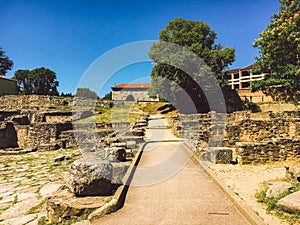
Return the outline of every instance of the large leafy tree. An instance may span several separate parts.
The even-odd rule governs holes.
[[[57,88],[59,86],[59,82],[56,79],[56,73],[49,69],[42,67],[41,68],[37,68],[30,71],[31,70],[17,70],[14,75],[14,79],[16,79],[21,94],[30,95],[30,94],[45,95],[51,95],[55,96],[59,94]]]
[[[7,71],[7,70],[11,70],[13,65],[13,61],[8,58],[2,48],[0,48],[0,76],[5,76],[5,75]]]
[[[265,30],[261,32],[260,37],[254,44],[255,47],[259,48],[260,54],[258,58],[258,70],[266,74],[264,80],[252,82],[252,91],[261,90],[266,94],[272,96],[275,100],[296,101],[300,100],[300,18],[300,7],[299,9],[300,1],[298,0],[280,0],[281,4],[279,12],[271,17],[271,21]]]
[[[225,85],[226,83],[223,79],[223,70],[234,61],[236,51],[232,48],[223,48],[221,44],[214,43],[217,37],[215,32],[211,30],[208,24],[198,21],[185,20],[181,18],[177,18],[172,21],[160,32],[159,41],[153,44],[150,50],[149,57],[156,63],[151,72],[152,86],[149,94],[153,95],[159,94],[162,98],[166,99],[176,105],[182,106],[181,111],[185,109],[187,98],[191,99],[198,112],[206,112],[210,110],[206,95],[207,91],[203,90],[209,86],[209,82],[203,82],[207,73],[208,68],[222,87],[223,92],[231,92]],[[170,46],[166,43],[172,43],[185,48],[181,51],[174,50],[172,45]],[[203,66],[198,63],[193,54],[200,58],[207,66]],[[172,65],[169,61],[175,62],[182,68]],[[201,76],[201,88],[196,80]],[[187,73],[186,70],[192,70],[193,75]],[[162,61],[157,59],[162,57],[166,59]]]

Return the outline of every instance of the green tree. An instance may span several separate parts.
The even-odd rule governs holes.
[[[300,4],[299,0],[280,0],[281,4],[279,12],[271,17],[271,21],[265,30],[260,33],[260,38],[254,43],[254,47],[258,48],[260,52],[260,55],[257,59],[258,63],[258,67],[257,71],[265,73],[265,79],[260,81],[256,81],[251,84],[252,88],[252,91],[262,90],[267,95],[272,96],[274,100],[295,101],[299,101],[300,97],[299,89],[300,91],[300,10],[299,6]]]
[[[60,96],[65,97],[73,97],[72,93],[66,93],[62,92],[60,95]]]
[[[43,95],[55,95],[55,96],[59,95],[57,88],[59,86],[59,82],[56,80],[56,76],[55,72],[54,72],[49,69],[42,67],[41,68],[37,68],[31,71],[31,75],[33,80],[34,90],[34,94]]]
[[[20,95],[21,94],[29,95],[33,93],[33,82],[31,81],[30,70],[16,70],[14,74],[14,79],[18,80],[17,81],[17,85],[19,90]]]
[[[186,110],[185,104],[188,97],[184,97],[182,89],[192,101],[198,112],[206,112],[210,111],[206,95],[207,91],[203,90],[203,87],[209,89],[210,83],[202,84],[201,89],[196,81],[187,73],[173,65],[168,64],[167,62],[176,60],[184,68],[192,69],[195,77],[202,77],[202,82],[208,73],[207,68],[209,67],[210,71],[221,86],[225,86],[226,82],[223,78],[225,68],[233,62],[235,57],[235,50],[232,48],[223,48],[221,44],[214,44],[217,37],[216,33],[210,29],[209,25],[200,21],[185,20],[178,17],[172,21],[160,32],[159,41],[153,44],[150,49],[149,57],[156,63],[151,72],[152,86],[149,94],[154,97],[157,93],[161,97],[181,106]],[[171,47],[163,43],[170,43],[170,42],[181,46],[188,50],[185,54],[174,51]],[[193,57],[190,57],[189,51],[193,52],[197,57],[202,59],[207,66],[200,65],[193,61]],[[163,53],[166,58],[165,63],[158,60]],[[186,60],[190,58],[192,60]]]
[[[98,99],[98,96],[96,92],[92,91],[88,88],[77,88],[77,90],[75,96],[76,97],[87,98],[92,99],[96,99],[94,100]]]
[[[56,74],[52,70],[42,67],[41,68],[37,68],[33,70],[17,70],[14,75],[14,79],[18,80],[17,81],[18,87],[21,94],[30,95],[30,94],[45,95],[50,95],[55,96],[59,95],[57,88],[59,86],[59,82],[56,79]]]
[[[110,92],[106,94],[105,95],[103,98],[103,99],[108,100],[112,100],[112,92]]]
[[[5,75],[7,71],[7,70],[11,70],[13,66],[13,61],[9,59],[6,55],[5,50],[4,52],[2,48],[0,48],[0,76],[5,76]]]

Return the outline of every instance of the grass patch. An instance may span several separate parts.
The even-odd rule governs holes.
[[[12,204],[14,205],[15,204],[18,202],[18,196],[16,194],[15,196]]]
[[[31,175],[26,175],[27,180],[28,179],[32,179],[33,178],[33,174],[29,174]]]
[[[29,209],[25,214],[26,215],[38,213],[44,210],[45,207],[44,207],[48,199],[46,197],[41,203]]]
[[[286,192],[276,197],[267,198],[266,193],[268,189],[267,185],[260,191],[256,194],[257,201],[263,204],[267,207],[267,212],[271,214],[275,215],[283,219],[292,224],[300,224],[300,214],[298,213],[290,213],[286,212],[278,207],[277,206],[278,201],[286,196],[295,192],[300,191],[300,183],[292,183],[292,188]]]
[[[135,120],[141,116],[137,116],[136,114],[132,114],[132,107],[135,103],[118,103],[112,108],[96,107],[95,110],[97,114],[94,114],[96,115],[81,120],[75,121],[75,125],[77,123],[95,123],[108,122],[106,123],[113,122],[132,122],[137,121]]]

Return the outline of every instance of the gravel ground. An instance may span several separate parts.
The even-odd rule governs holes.
[[[211,163],[210,168],[217,177],[226,185],[230,188],[254,210],[267,224],[272,225],[285,225],[290,224],[273,215],[267,213],[265,208],[262,204],[257,202],[257,200],[255,196],[258,191],[262,190],[264,185],[272,182],[273,181],[284,180],[285,176],[285,172],[284,163],[273,163],[275,164],[263,165],[234,165],[212,164]]]

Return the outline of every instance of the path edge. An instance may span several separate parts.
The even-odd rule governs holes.
[[[106,215],[114,212],[122,208],[124,204],[128,190],[136,169],[139,162],[141,158],[143,152],[147,144],[154,143],[178,142],[184,143],[184,139],[176,139],[172,140],[163,140],[147,141],[142,144],[138,149],[138,150],[123,179],[123,185],[120,186],[110,201],[100,208],[96,210],[92,213],[89,215],[88,220],[89,224],[91,224],[96,220]]]
[[[211,169],[207,166],[203,167],[203,162],[199,159],[191,149],[189,145],[185,142],[184,141],[184,146],[188,151],[192,152],[192,156],[199,164],[201,168],[218,187],[222,192],[246,219],[253,225],[265,225],[264,221],[255,213],[251,207],[250,207],[240,198],[227,186],[215,175],[213,173]]]

